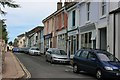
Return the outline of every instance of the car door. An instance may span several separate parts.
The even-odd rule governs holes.
[[[86,71],[86,64],[88,53],[88,51],[84,50],[83,50],[80,55],[79,58],[79,62],[78,60],[79,65],[82,70]]]
[[[88,72],[93,73],[95,73],[97,66],[97,58],[95,54],[94,53],[94,52],[89,51],[89,54],[88,55],[86,64],[87,66],[86,67],[88,68],[86,68]]]
[[[77,51],[73,59],[74,63],[75,64],[79,65],[79,61],[80,55],[82,51],[83,50],[78,50],[80,51]]]
[[[51,61],[50,60],[50,55],[51,51],[48,49],[46,52],[46,56],[47,60]]]

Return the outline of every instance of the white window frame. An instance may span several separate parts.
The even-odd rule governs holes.
[[[92,3],[88,2],[86,4],[86,12],[87,18],[87,22],[90,22],[90,6],[91,4]],[[89,3],[89,8],[88,6]],[[89,18],[88,16],[89,14]]]
[[[106,0],[102,0],[100,3],[100,19],[102,19],[106,17],[107,10],[107,4]],[[104,13],[103,15],[103,10],[105,11]],[[104,9],[103,8],[104,5]],[[104,1],[104,4],[103,3]],[[106,10],[105,10],[105,9],[106,9]]]

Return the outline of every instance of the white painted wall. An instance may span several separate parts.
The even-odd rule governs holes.
[[[76,28],[79,26],[79,11],[78,7],[75,7],[71,9],[68,11],[68,31]],[[74,9],[76,13],[75,18],[76,16],[75,21],[75,27],[72,26],[72,11],[74,11]]]

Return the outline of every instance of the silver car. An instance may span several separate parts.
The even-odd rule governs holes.
[[[45,58],[46,56],[46,61],[50,61],[52,63],[56,62],[57,63],[69,63],[70,61],[70,60],[67,55],[67,53],[63,50],[62,50],[55,48],[50,48],[46,51]]]
[[[35,47],[31,47],[29,50],[29,54],[32,55],[40,55],[40,53],[39,48]]]

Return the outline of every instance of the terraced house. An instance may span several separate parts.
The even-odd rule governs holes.
[[[43,20],[43,23],[45,27],[44,28],[44,37],[45,45],[45,49],[51,48],[55,48],[64,49],[62,50],[67,51],[67,33],[68,19],[66,8],[69,6],[70,6],[74,3],[72,2],[73,3],[65,2],[64,3],[64,7],[62,3],[63,2],[58,2],[57,5],[57,11],[56,11],[52,14]]]
[[[38,26],[29,31],[25,33],[25,41],[26,47],[37,47],[41,50],[40,51],[42,50],[43,51],[42,47],[44,47],[43,43],[44,45],[43,38],[43,32],[42,32],[44,27],[42,26]]]
[[[118,44],[119,38],[119,16],[119,9],[120,3],[119,1],[113,2],[110,1],[112,0],[103,0],[99,1],[93,0],[82,0],[78,2],[68,2],[66,6],[61,7],[61,9],[59,9],[51,15],[43,20],[44,26],[45,24],[44,35],[47,36],[45,39],[49,37],[50,39],[47,44],[48,44],[47,48],[54,47],[59,48],[65,50],[68,54],[69,57],[72,57],[77,50],[83,48],[92,48],[103,49],[108,51],[115,55],[115,56],[120,58],[119,56],[120,56],[118,52],[119,52],[119,42]],[[59,2],[60,6],[62,3]],[[64,13],[64,17],[63,19],[63,15]],[[65,16],[66,14],[66,18]],[[50,21],[51,19],[51,23]],[[48,37],[47,35],[48,33]]]

